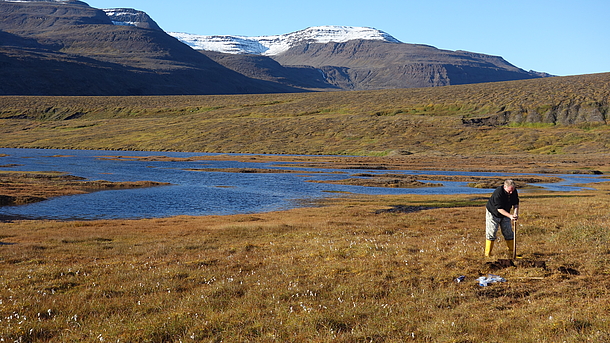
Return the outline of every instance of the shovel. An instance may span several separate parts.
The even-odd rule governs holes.
[[[515,259],[517,258],[517,245],[516,224],[516,220],[511,220],[511,224],[514,236],[513,241],[513,254],[512,258]]]

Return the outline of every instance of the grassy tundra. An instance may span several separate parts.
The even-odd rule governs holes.
[[[95,221],[0,221],[0,340],[7,342],[535,342],[610,342],[609,301],[610,285],[608,211],[610,183],[600,183],[582,191],[566,193],[523,190],[517,237],[520,258],[509,264],[502,242],[497,243],[494,258],[483,258],[485,196],[350,196],[291,211],[243,215]],[[368,166],[430,170],[608,173],[608,98],[610,74],[414,90],[237,96],[167,97],[0,97],[0,147],[160,150],[227,152],[376,155],[385,157],[294,157],[290,160],[318,166],[328,161],[335,166]],[[474,280],[491,272],[508,280],[482,288]],[[70,192],[80,189],[73,180],[64,180],[47,190],[71,184]],[[13,186],[17,181],[1,181],[0,186]],[[467,278],[461,283],[454,282],[461,274]]]
[[[327,154],[380,156],[412,153],[487,154],[522,152],[536,154],[547,154],[607,152],[610,135],[606,122],[608,114],[610,90],[610,73],[434,88],[352,92],[335,92],[294,94],[152,97],[0,97],[0,146],[7,147],[220,152],[302,154]]]

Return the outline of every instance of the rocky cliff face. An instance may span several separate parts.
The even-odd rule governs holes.
[[[424,45],[359,40],[340,43],[314,44],[304,44],[290,49],[286,52],[272,57],[284,66],[305,65],[321,69],[327,77],[328,82],[343,89],[363,90],[398,88],[428,87],[537,78],[539,75],[524,71],[512,65],[500,57],[459,51],[447,51]]]
[[[552,106],[544,110],[527,108],[521,110],[503,111],[487,117],[468,119],[464,119],[463,124],[471,126],[495,126],[511,124],[541,123],[559,125],[590,124],[598,124],[603,125],[607,124],[607,120],[609,104],[606,101],[583,104],[574,102]]]

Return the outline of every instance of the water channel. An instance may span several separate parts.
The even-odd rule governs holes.
[[[0,217],[13,217],[33,219],[79,220],[108,219],[133,219],[163,217],[179,215],[218,215],[254,213],[288,209],[303,206],[310,201],[343,193],[366,194],[491,194],[492,190],[467,187],[467,182],[441,182],[444,187],[400,188],[368,187],[306,182],[312,180],[342,180],[358,173],[380,174],[385,173],[497,176],[508,177],[518,175],[509,173],[473,173],[442,171],[433,171],[317,169],[288,166],[283,162],[249,162],[202,160],[196,161],[143,161],[135,159],[120,160],[104,158],[110,156],[135,157],[162,156],[177,158],[203,156],[215,154],[168,152],[141,152],[45,149],[0,149],[0,165],[0,170],[25,171],[60,171],[92,180],[125,181],[147,181],[168,182],[172,185],[137,189],[108,190],[79,195],[57,197],[44,201],[27,205],[0,207]],[[581,189],[574,184],[609,180],[604,177],[593,175],[553,175],[563,178],[564,182],[538,185],[550,190],[561,191],[571,191]],[[204,168],[251,168],[300,170],[304,173],[256,173],[206,172],[190,170]]]

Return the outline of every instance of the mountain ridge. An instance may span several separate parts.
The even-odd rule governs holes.
[[[274,36],[261,36],[259,40],[246,39],[242,42],[251,52],[246,53],[233,43],[234,53],[197,50],[166,32],[145,12],[127,8],[96,9],[83,2],[70,0],[20,1],[0,0],[0,59],[4,63],[0,73],[0,94],[15,95],[151,95],[267,93],[431,87],[457,84],[502,81],[544,77],[541,73],[525,71],[510,64],[501,57],[467,52],[442,50],[431,46],[403,43],[383,31],[371,28],[340,26],[313,27],[287,34]]]
[[[14,2],[0,1],[0,34],[8,39],[0,44],[0,58],[3,62],[3,67],[0,71],[0,94],[11,95],[171,95],[194,94],[225,94],[297,92],[302,90],[268,81],[249,78],[217,63],[160,30],[154,29],[150,22],[147,28],[133,26],[115,25],[105,12],[78,1],[40,1]]]
[[[342,26],[329,25],[327,26],[315,26],[289,33],[277,35],[249,37],[247,36],[225,35],[216,35],[210,36],[173,32],[169,32],[170,35],[178,39],[197,50],[216,51],[216,52],[238,54],[256,54],[268,56],[278,55],[285,52],[295,46],[305,43],[317,43],[346,42],[350,40],[377,40],[395,43],[403,43],[398,40],[387,33],[374,28],[364,27]]]
[[[280,35],[249,37],[245,36],[221,35],[210,36],[182,33],[168,32],[174,37],[193,48],[201,51],[221,64],[240,73],[264,75],[263,79],[283,83],[286,79],[274,78],[271,74],[287,74],[287,71],[275,71],[267,74],[263,71],[252,72],[246,68],[248,58],[232,57],[224,57],[209,52],[233,55],[250,55],[267,56],[286,68],[303,68],[312,67],[318,69],[328,84],[321,89],[359,90],[401,88],[434,87],[461,84],[515,80],[553,76],[544,72],[526,71],[511,64],[500,56],[458,50],[454,51],[439,49],[429,45],[404,43],[385,32],[374,28],[345,26],[319,26]],[[383,43],[393,44],[391,49],[381,49],[365,57],[363,52],[355,46],[369,46],[384,47]],[[289,80],[288,85],[302,86],[302,81]],[[416,50],[428,52],[417,54]],[[374,68],[366,67],[374,64]]]
[[[454,51],[439,49],[431,45],[404,43],[385,32],[376,28],[333,25],[309,27],[305,29],[284,34],[259,36],[223,35],[202,35],[178,32],[168,32],[168,34],[197,50],[211,51],[226,54],[269,56],[279,61],[277,57],[285,54],[295,47],[322,44],[344,43],[359,40],[384,42],[436,50],[446,55],[450,54],[490,61],[493,60],[502,61],[503,66],[507,66],[514,71],[519,70],[530,74],[535,77],[549,77],[554,76],[544,72],[530,71],[528,72],[509,63],[500,56],[471,52],[463,50]],[[302,63],[293,63],[289,65],[302,65],[315,66],[315,63]],[[108,9],[107,13],[114,9]]]

